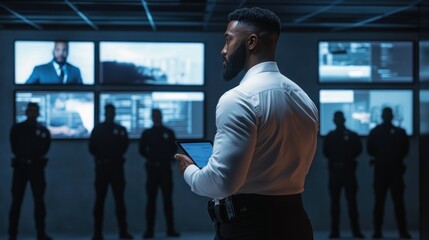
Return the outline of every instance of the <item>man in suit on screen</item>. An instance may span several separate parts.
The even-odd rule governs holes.
[[[82,84],[82,79],[81,74],[79,68],[67,62],[68,50],[68,42],[64,41],[56,41],[54,46],[53,53],[53,59],[51,62],[34,67],[33,71],[29,78],[27,79],[26,84]]]

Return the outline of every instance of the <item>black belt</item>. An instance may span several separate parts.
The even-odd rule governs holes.
[[[208,202],[208,211],[212,221],[215,222],[229,222],[240,219],[251,218],[262,218],[268,214],[273,213],[282,209],[287,209],[288,211],[295,212],[303,209],[301,194],[287,195],[269,195],[247,194],[239,194],[237,195],[233,195],[218,201],[212,200]]]

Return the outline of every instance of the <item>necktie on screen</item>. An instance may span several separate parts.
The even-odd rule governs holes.
[[[63,67],[60,67],[60,72],[59,79],[61,83],[64,83],[64,80],[65,72]]]

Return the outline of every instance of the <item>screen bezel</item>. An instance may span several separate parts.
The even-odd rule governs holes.
[[[15,90],[13,95],[14,99],[13,100],[14,104],[13,111],[13,124],[15,124],[19,123],[17,120],[17,103],[16,99],[18,93],[70,93],[91,93],[93,97],[93,127],[95,126],[97,117],[96,114],[96,99],[97,95],[96,95],[95,91],[87,90],[39,90],[32,90],[27,89],[23,90]],[[90,137],[91,133],[93,129],[88,129],[88,136],[86,137],[54,137],[51,133],[51,140],[55,141],[59,140],[60,141],[68,140],[72,141],[79,140],[88,140]],[[39,120],[38,123],[42,123]],[[46,127],[48,127],[43,124],[42,125]]]
[[[415,58],[417,49],[415,40],[373,40],[367,40],[365,39],[361,40],[353,39],[355,40],[345,39],[321,39],[323,40],[318,40],[317,45],[317,75],[318,83],[322,85],[333,85],[337,84],[348,85],[364,84],[368,84],[372,86],[377,85],[381,86],[386,84],[391,85],[411,85],[415,83],[417,78],[416,73]],[[411,43],[411,62],[412,60],[411,67],[411,81],[383,81],[375,82],[371,79],[372,80],[367,82],[359,81],[346,80],[336,81],[321,81],[320,66],[320,44],[323,42],[342,42],[349,43],[353,42],[358,43],[400,43]]]
[[[198,90],[177,90],[177,87],[176,90],[171,89],[167,90],[140,90],[142,91],[136,90],[131,91],[117,90],[106,90],[98,91],[96,98],[97,108],[95,108],[96,113],[95,125],[101,122],[102,117],[101,111],[104,106],[102,106],[101,97],[104,94],[144,94],[156,92],[163,93],[170,93],[168,92],[177,93],[202,93],[204,98],[202,102],[202,137],[184,138],[177,138],[177,134],[176,137],[177,139],[190,141],[194,140],[199,141],[206,137],[206,121],[205,123],[206,118],[207,100],[206,101],[207,96],[206,91]],[[129,140],[139,140],[141,136],[133,137],[129,135]],[[165,125],[170,128],[172,126]],[[142,133],[144,129],[140,132]]]
[[[319,105],[318,110],[319,108],[320,123],[323,121],[331,121],[332,123],[332,116],[329,116],[329,119],[323,119],[321,110],[322,104],[320,100],[320,95],[321,91],[346,91],[350,90],[355,92],[356,91],[369,91],[367,92],[374,91],[406,91],[411,93],[411,114],[412,120],[410,121],[412,125],[411,126],[412,133],[410,134],[406,133],[408,137],[414,137],[416,134],[416,119],[415,115],[416,110],[414,106],[416,95],[413,88],[394,88],[390,89],[382,88],[384,89],[370,88],[319,88],[318,93],[318,103]],[[368,137],[369,133],[371,130],[371,128],[368,132],[368,134],[361,134],[355,130],[347,127],[347,124],[346,127],[350,130],[354,132],[360,137]],[[335,124],[333,129],[328,129],[326,134],[322,134],[321,130],[319,130],[318,135],[321,137],[326,137],[329,132],[335,129]],[[402,129],[406,130],[403,126]],[[349,119],[346,119],[346,123],[347,121]],[[320,126],[321,128],[321,124],[319,124]]]
[[[73,87],[82,87],[93,86],[98,83],[98,57],[96,57],[96,53],[99,47],[97,42],[93,41],[83,40],[58,39],[16,39],[13,43],[13,75],[12,73],[13,84],[16,86],[27,86],[31,87],[35,86],[52,87],[66,87],[64,88]],[[40,42],[53,43],[56,41],[65,41],[69,43],[92,43],[92,47],[93,47],[91,55],[93,59],[92,66],[92,77],[93,81],[92,83],[72,84],[35,84],[17,83],[16,68],[16,42]],[[72,64],[76,66],[75,62]],[[39,65],[45,63],[40,63]]]
[[[188,86],[197,87],[204,87],[206,84],[206,76],[205,78],[206,70],[206,58],[205,60],[206,52],[206,43],[203,41],[179,41],[181,40],[175,41],[117,41],[103,40],[98,42],[98,54],[97,58],[98,70],[98,84],[106,86],[146,86],[157,87],[155,86],[164,87],[184,87]],[[134,83],[123,83],[119,82],[111,83],[107,83],[103,82],[103,75],[102,71],[103,71],[101,64],[102,64],[101,55],[102,54],[101,45],[104,43],[120,43],[127,44],[125,43],[136,44],[194,44],[202,44],[202,84],[156,84]]]

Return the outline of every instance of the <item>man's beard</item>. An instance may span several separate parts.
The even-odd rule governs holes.
[[[244,41],[231,55],[226,61],[226,65],[224,67],[223,74],[223,78],[225,81],[229,81],[236,77],[243,69],[245,65],[246,59],[246,45]]]
[[[61,66],[62,66],[66,63],[66,59],[64,58],[55,58],[54,56],[54,61]]]

